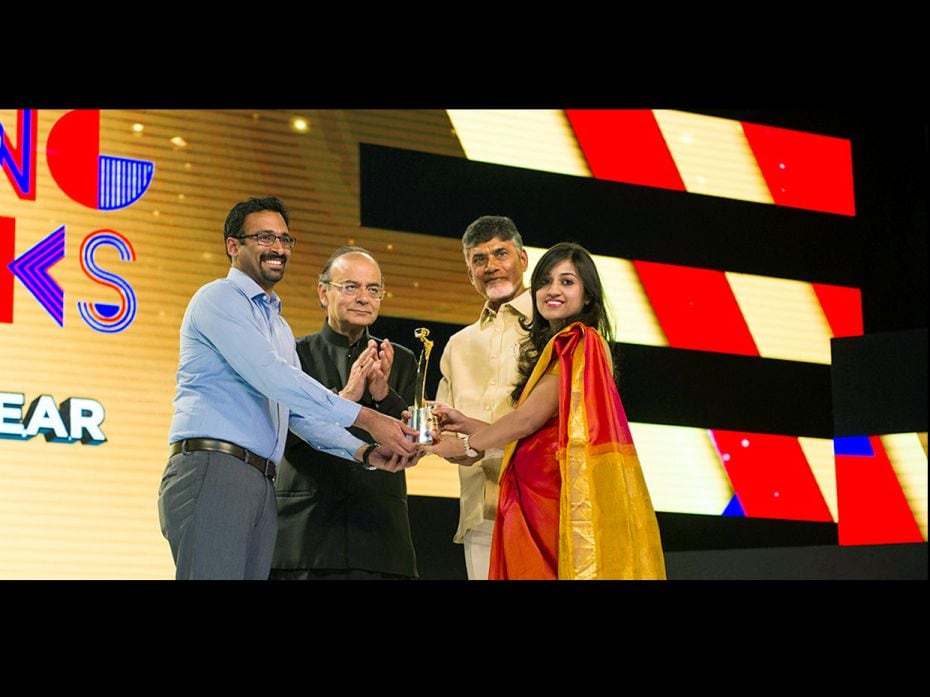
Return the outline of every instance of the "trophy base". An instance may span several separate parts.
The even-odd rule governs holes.
[[[423,445],[431,445],[433,441],[431,433],[435,426],[435,422],[432,413],[431,408],[427,406],[418,408],[412,407],[410,409],[412,415],[407,425],[418,431],[418,436],[414,437],[408,437],[408,439]]]

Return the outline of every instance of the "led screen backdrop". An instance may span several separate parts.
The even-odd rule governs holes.
[[[300,240],[284,281],[277,288],[296,336],[318,330],[323,317],[314,297],[317,272],[333,248],[348,243],[367,247],[381,263],[388,291],[378,325],[391,339],[414,348],[412,327],[427,324],[442,338],[475,319],[482,303],[466,279],[459,239],[466,224],[485,212],[511,215],[522,230],[533,261],[556,240],[576,239],[597,255],[618,327],[620,383],[657,510],[833,522],[839,517],[830,397],[831,340],[863,334],[850,141],[676,111],[343,111],[5,110],[0,118],[0,578],[171,578],[174,565],[157,525],[156,496],[166,457],[180,319],[193,291],[228,270],[221,225],[232,203],[252,195],[278,194],[291,207],[291,232]],[[457,475],[447,463],[426,460],[407,474],[411,495],[457,497]],[[907,442],[883,450],[912,485],[926,469],[926,437],[921,460]],[[906,497],[905,507],[926,540],[926,502]]]

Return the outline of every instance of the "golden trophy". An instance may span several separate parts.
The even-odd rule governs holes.
[[[434,428],[435,424],[431,409],[425,398],[425,386],[429,356],[434,342],[428,338],[430,331],[426,328],[416,328],[414,334],[424,345],[419,357],[415,385],[414,404],[410,407],[411,417],[407,424],[418,431],[415,443],[428,445],[433,443],[431,432]]]

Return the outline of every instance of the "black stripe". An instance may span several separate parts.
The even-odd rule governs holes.
[[[830,367],[825,365],[661,347],[618,343],[614,350],[620,394],[629,420],[637,422],[827,438],[833,437]],[[372,331],[377,336],[386,337],[419,353],[420,348],[412,333],[417,326],[428,326],[435,344],[430,361],[427,382],[427,396],[434,396],[440,378],[439,359],[449,337],[460,329],[459,325],[386,317],[380,317]]]
[[[618,344],[615,349],[619,374],[618,384],[629,421],[824,438],[833,438],[830,369],[827,365],[630,344]]]
[[[657,515],[664,552],[671,552],[692,550],[770,547],[787,547],[817,545],[836,545],[838,541],[838,527],[836,523],[766,519],[728,516],[714,516],[658,511]]]
[[[864,226],[858,218],[517,168],[362,143],[360,147],[360,209],[362,225],[455,238],[460,238],[468,224],[481,214],[502,214],[514,219],[527,245],[546,248],[562,240],[576,240],[595,254],[859,287],[863,277]]]

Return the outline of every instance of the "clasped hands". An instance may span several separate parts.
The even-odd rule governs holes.
[[[388,380],[394,360],[394,350],[389,340],[385,338],[381,343],[380,349],[375,339],[369,339],[367,347],[361,352],[354,362],[350,370],[345,387],[339,392],[340,396],[352,401],[359,402],[364,394],[366,386],[373,399],[377,402],[383,401],[387,396],[389,391]]]
[[[403,422],[373,409],[363,407],[354,425],[367,431],[379,445],[368,452],[367,464],[370,468],[396,472],[414,466],[424,454],[410,439],[418,433]],[[361,400],[366,388],[377,403],[386,399],[389,393],[388,381],[394,358],[394,350],[389,340],[383,340],[380,346],[371,338],[367,346],[359,355],[351,367],[345,387],[339,392],[340,396],[355,402]],[[356,461],[362,459],[370,447],[362,446],[355,454]]]

